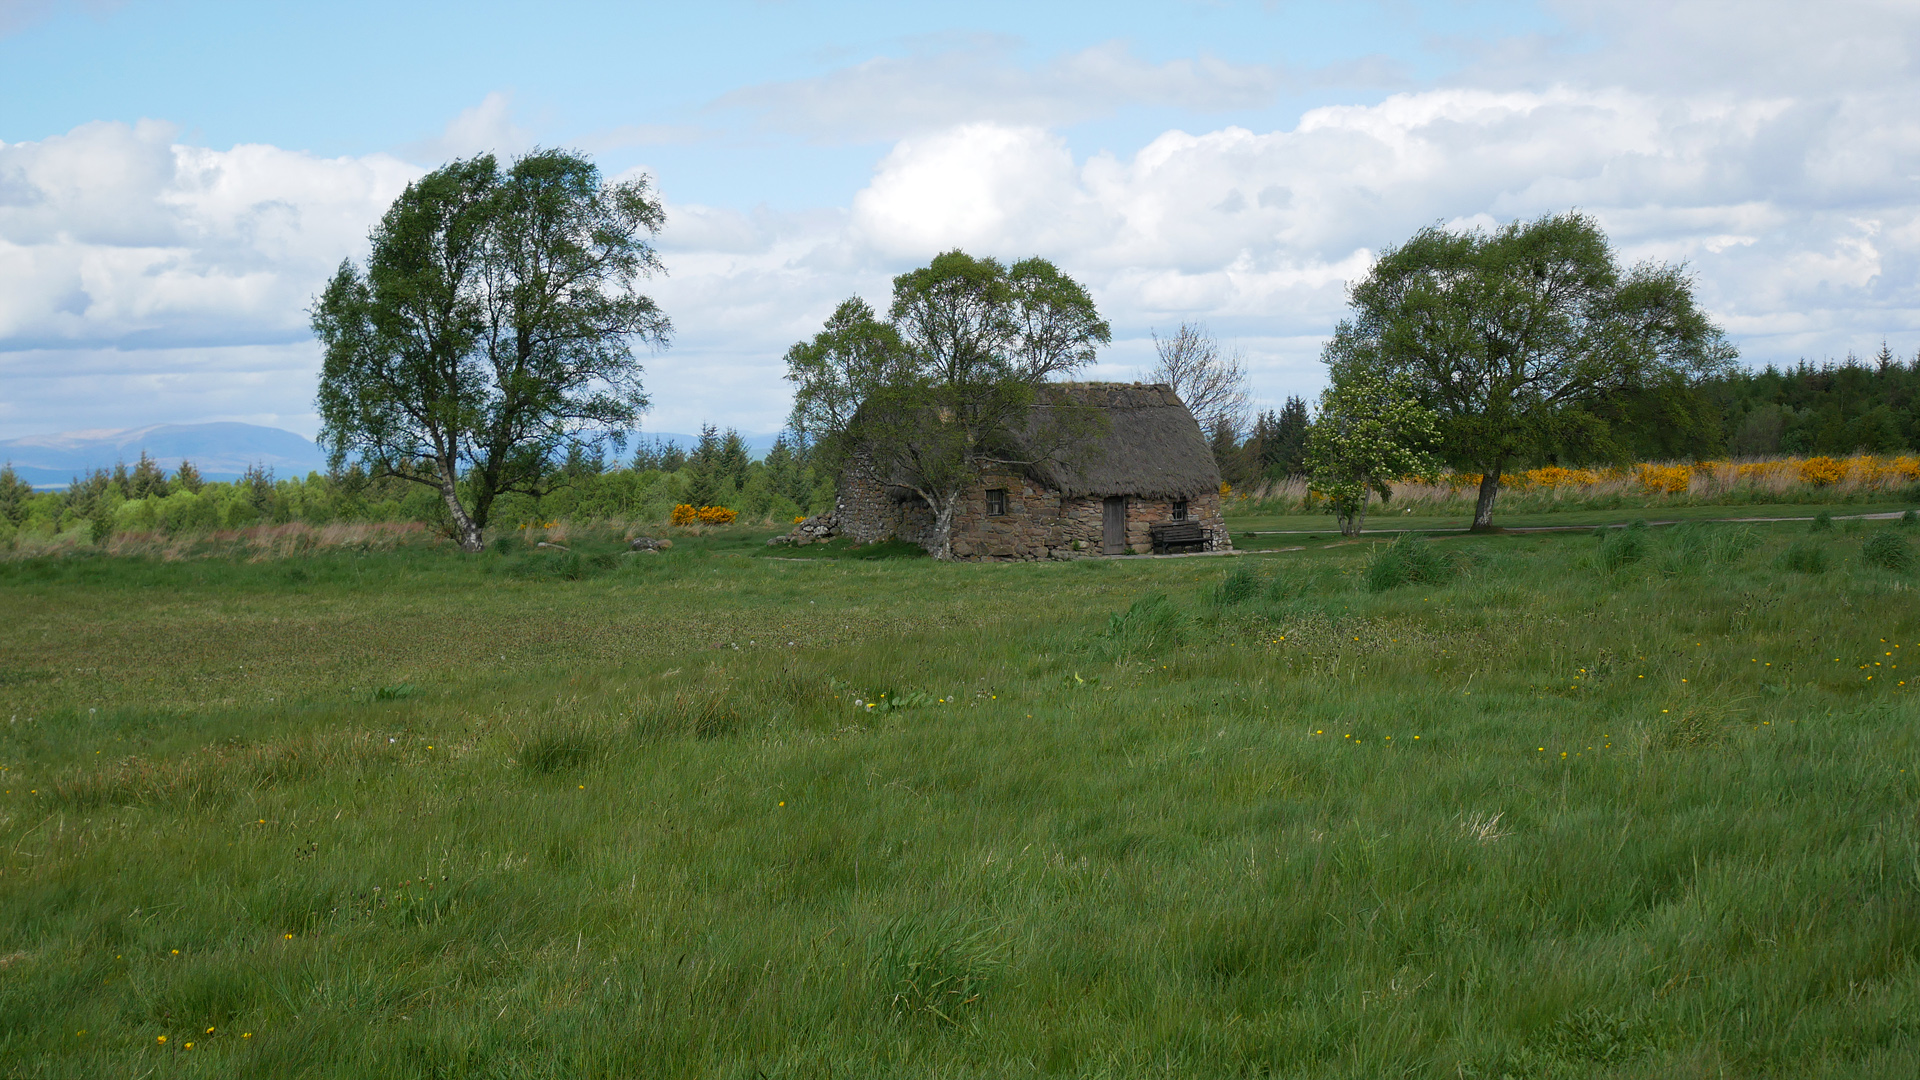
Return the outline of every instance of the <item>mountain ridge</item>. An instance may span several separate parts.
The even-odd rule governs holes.
[[[325,453],[316,444],[293,432],[278,428],[230,421],[195,424],[154,424],[132,429],[97,428],[0,439],[0,465],[10,465],[17,476],[38,488],[64,488],[73,478],[137,461],[143,451],[171,474],[183,460],[190,461],[206,480],[234,480],[256,464],[283,478],[326,470]],[[698,443],[698,436],[674,432],[642,433],[628,442],[628,454],[636,443],[672,442],[689,451]],[[756,459],[772,446],[776,435],[742,436]]]

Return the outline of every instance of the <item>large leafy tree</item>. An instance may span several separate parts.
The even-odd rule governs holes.
[[[1695,301],[1685,268],[1649,262],[1622,271],[1605,235],[1590,217],[1569,212],[1487,230],[1456,232],[1432,226],[1384,253],[1365,279],[1349,290],[1354,316],[1339,325],[1324,354],[1336,385],[1347,371],[1365,369],[1403,380],[1437,419],[1440,452],[1454,465],[1483,474],[1472,527],[1491,529],[1494,503],[1507,466],[1577,445],[1600,457],[1611,453],[1609,419],[1623,393],[1687,385],[1729,369],[1737,353]]]
[[[831,468],[857,458],[882,481],[906,486],[927,503],[936,519],[929,549],[938,557],[949,558],[952,516],[958,497],[988,469],[1029,465],[1090,432],[1097,419],[1087,410],[1038,402],[1042,385],[1092,362],[1096,346],[1110,340],[1110,331],[1085,289],[1046,260],[1034,257],[1009,265],[954,250],[938,256],[927,266],[894,278],[889,318],[883,321],[863,299],[844,301],[812,340],[795,344],[787,353],[788,379],[796,384],[792,427],[816,443],[816,461]]]
[[[312,309],[312,324],[325,349],[319,396],[323,443],[337,467],[351,456],[367,463],[374,475],[391,475],[437,488],[462,547],[478,551],[495,499],[508,492],[541,493],[556,480],[555,457],[581,440],[620,439],[646,405],[634,343],[664,346],[671,325],[650,299],[636,291],[637,282],[662,268],[649,241],[665,218],[645,179],[608,184],[588,158],[567,151],[538,151],[502,170],[491,154],[452,163],[409,185],[375,229],[365,271],[345,261]]]

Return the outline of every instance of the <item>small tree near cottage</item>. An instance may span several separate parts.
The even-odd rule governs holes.
[[[788,379],[797,385],[791,427],[815,443],[818,462],[832,468],[854,462],[888,484],[907,488],[926,503],[935,518],[928,549],[938,558],[951,558],[951,523],[958,498],[987,470],[1029,466],[1089,431],[1093,411],[1062,405],[1036,408],[1042,385],[1088,364],[1111,333],[1085,289],[1045,259],[1031,258],[1008,265],[955,250],[937,256],[929,265],[894,278],[890,317],[883,323],[859,297],[843,302],[814,340],[797,343],[787,352]]]
[[[1359,536],[1370,500],[1376,492],[1384,501],[1391,497],[1391,483],[1408,475],[1429,475],[1437,470],[1437,462],[1425,449],[1438,434],[1433,413],[1418,404],[1406,380],[1390,380],[1373,371],[1361,369],[1337,373],[1334,384],[1322,394],[1319,412],[1308,437],[1307,466],[1312,487],[1325,498],[1343,536]]]

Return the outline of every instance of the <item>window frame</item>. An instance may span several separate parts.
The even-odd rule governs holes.
[[[1008,489],[1002,488],[988,488],[985,492],[986,516],[1006,516],[1009,511]]]
[[[1190,520],[1190,508],[1189,499],[1172,500],[1170,511],[1170,520],[1174,522],[1185,522]]]

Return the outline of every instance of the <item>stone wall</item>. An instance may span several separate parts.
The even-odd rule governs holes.
[[[875,477],[870,467],[864,460],[856,459],[843,470],[838,480],[834,516],[840,534],[851,537],[855,543],[868,544],[896,536],[900,523],[899,504],[889,497],[884,486]]]
[[[1090,557],[1102,554],[1104,499],[1096,496],[1066,498],[1022,475],[990,475],[962,495],[954,511],[951,540],[954,557],[962,559],[1008,561]],[[895,501],[864,464],[855,462],[840,477],[834,517],[839,532],[862,544],[896,538],[926,546],[934,526],[932,510],[917,500],[904,504]],[[1151,553],[1150,525],[1172,520],[1172,501],[1128,497],[1126,543],[1135,553]],[[1207,550],[1232,550],[1229,534],[1222,519],[1220,496],[1211,490],[1188,499],[1188,519],[1198,521],[1208,532]],[[987,490],[1004,489],[1007,493],[1006,514],[987,514]]]

